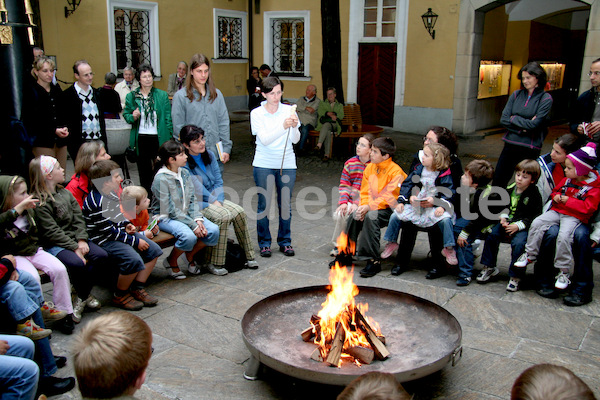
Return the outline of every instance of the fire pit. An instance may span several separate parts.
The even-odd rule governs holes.
[[[355,298],[357,303],[369,303],[368,315],[378,322],[385,336],[386,346],[391,354],[387,360],[360,366],[353,363],[342,363],[341,368],[331,367],[324,363],[316,362],[310,358],[315,348],[315,344],[303,341],[300,334],[307,326],[307,322],[315,310],[319,310],[329,291],[328,286],[313,286],[286,291],[268,297],[251,306],[242,319],[243,339],[252,356],[244,376],[255,380],[261,363],[290,376],[314,382],[337,385],[346,385],[362,374],[373,371],[393,373],[400,382],[413,380],[430,374],[441,369],[449,362],[456,363],[462,355],[462,331],[459,323],[448,311],[429,301],[409,294],[387,289],[359,286],[359,293]]]

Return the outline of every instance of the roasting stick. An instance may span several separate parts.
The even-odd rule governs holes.
[[[284,150],[283,153],[281,166],[280,171],[280,176],[282,176],[282,172],[284,163],[285,155],[285,150],[287,146],[287,141],[288,141],[291,128],[291,125],[288,129],[286,139],[284,146]],[[297,106],[296,104],[295,104],[291,106],[290,115],[291,116],[293,116],[295,114]]]

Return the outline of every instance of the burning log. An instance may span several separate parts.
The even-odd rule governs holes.
[[[321,355],[319,347],[316,347],[312,354],[310,358],[315,361],[319,362],[323,362],[324,361]]]
[[[355,308],[355,315],[359,321],[359,326],[363,331],[376,356],[380,360],[385,360],[390,354],[386,347],[379,339],[376,334],[372,329],[358,308]]]
[[[358,360],[364,364],[369,364],[373,361],[374,357],[374,351],[369,348],[361,346],[354,346],[349,348],[346,352],[351,356]]]
[[[316,337],[320,337],[321,331],[320,322],[321,318],[314,314],[310,318],[311,327],[306,329],[300,333],[303,341],[308,342],[312,340]]]
[[[337,367],[339,363],[343,348],[346,336],[345,331],[341,323],[338,323],[335,335],[331,344],[330,350],[327,356],[326,362],[331,366]]]

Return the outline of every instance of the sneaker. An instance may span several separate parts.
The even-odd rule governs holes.
[[[360,271],[360,276],[366,278],[375,276],[377,273],[381,272],[381,262],[378,260],[373,260],[373,259],[368,261],[366,267]]]
[[[401,274],[405,271],[403,267],[399,264],[395,264],[391,271],[391,275],[397,276]]]
[[[219,267],[209,263],[210,264],[206,264],[201,268],[203,269],[210,273],[214,275],[221,276],[227,275],[228,273],[227,269],[223,268],[224,267]]]
[[[196,264],[195,262],[191,262],[188,266],[188,272],[193,275],[197,275],[201,274],[201,267]]]
[[[45,322],[50,321],[56,321],[64,318],[67,316],[67,312],[58,310],[52,302],[44,302],[41,308],[42,316]]]
[[[263,257],[271,257],[271,251],[270,247],[261,247],[260,250],[260,256]]]
[[[476,278],[477,283],[487,283],[493,277],[494,277],[499,274],[500,270],[496,267],[490,267],[484,266],[484,267],[480,272]]]
[[[86,306],[91,309],[94,310],[100,309],[101,308],[101,304],[99,300],[91,294],[90,294],[86,300],[85,301]]]
[[[510,278],[509,282],[507,285],[506,290],[510,292],[514,292],[518,291],[519,284],[520,280],[519,278]]]
[[[517,260],[514,264],[515,267],[522,268],[526,267],[529,264],[535,261],[535,258],[529,256],[525,253],[523,253]]]
[[[115,295],[113,296],[112,303],[114,306],[130,311],[138,311],[142,309],[144,305],[143,303],[134,299],[130,293],[126,293],[125,295],[119,297]]]
[[[251,269],[258,269],[259,266],[257,261],[255,260],[248,260],[245,265],[246,268]]]
[[[339,253],[339,251],[337,247],[335,247],[330,251],[329,255],[332,257],[336,257]]]
[[[82,300],[82,299],[78,297],[73,305],[73,317],[72,315],[73,322],[78,323],[81,321],[83,312],[86,306],[86,301]]]
[[[146,292],[144,288],[138,288],[140,289],[133,290],[131,291],[131,295],[134,299],[139,301],[142,302],[145,307],[151,307],[156,306],[158,302],[157,298],[150,295]]]
[[[562,290],[567,288],[571,282],[569,279],[569,274],[570,273],[561,271],[557,276],[556,279],[555,287]]]
[[[470,277],[459,277],[456,282],[456,285],[459,286],[463,287],[464,286],[468,286],[471,282],[472,278]]]
[[[45,338],[49,336],[52,332],[52,330],[39,327],[32,319],[28,319],[25,323],[17,325],[17,334],[22,336],[26,336],[32,340],[37,340]]]
[[[295,254],[294,250],[291,245],[288,245],[284,246],[280,246],[279,249],[285,256],[294,256]]]
[[[446,258],[446,262],[450,265],[457,265],[458,261],[456,256],[456,252],[453,247],[449,249],[447,248],[443,248],[441,252],[444,257]]]
[[[394,242],[388,242],[385,247],[382,253],[381,252],[381,257],[382,259],[386,259],[390,257],[398,248],[399,247],[398,243]]]

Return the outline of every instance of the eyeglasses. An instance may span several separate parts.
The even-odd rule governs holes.
[[[587,73],[588,77],[596,76],[600,76],[600,71],[591,71]]]
[[[368,146],[360,142],[357,142],[356,145],[357,147],[364,148],[368,147]]]

